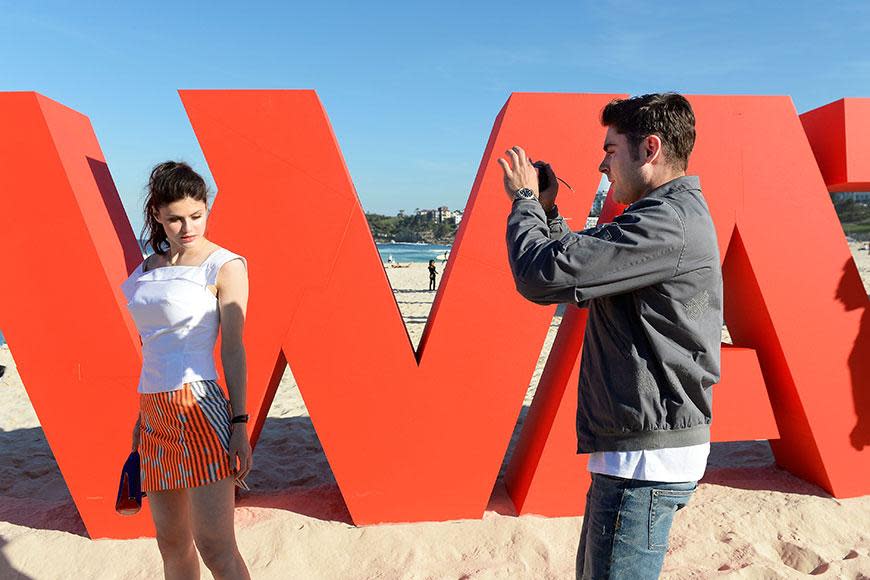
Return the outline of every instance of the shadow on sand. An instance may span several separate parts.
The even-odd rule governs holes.
[[[8,542],[4,537],[0,536],[0,578],[7,580],[31,580],[32,577],[25,574],[14,568],[4,555],[4,549]]]
[[[254,467],[247,480],[252,491],[238,491],[237,506],[281,509],[322,520],[352,524],[351,517],[308,416],[266,419],[254,456]],[[40,427],[0,432],[0,443],[8,468],[0,472],[0,520],[31,528],[63,531],[87,537],[85,529]],[[769,445],[766,441],[713,443],[704,483],[750,490],[765,490],[828,497],[824,491],[776,467]],[[503,473],[518,439],[529,406],[523,406],[486,510],[513,517],[516,512],[503,483]],[[16,577],[13,570],[4,576],[4,562],[0,552],[0,577]]]

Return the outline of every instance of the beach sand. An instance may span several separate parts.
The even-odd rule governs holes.
[[[239,494],[236,525],[240,548],[255,579],[478,579],[491,578],[550,579],[573,578],[575,553],[582,518],[515,517],[500,476],[482,520],[353,527],[289,368],[282,380],[254,455],[254,468],[248,479],[252,491]],[[801,578],[811,574],[824,578],[870,578],[870,496],[840,500],[776,467],[767,441],[713,444],[708,470],[688,508],[677,513],[662,577],[669,579],[729,577],[747,579]],[[0,387],[0,578],[56,579],[157,578],[163,572],[155,540],[89,540],[18,375],[9,348],[0,349],[0,363],[9,367]],[[429,278],[423,263],[406,268],[386,269],[415,346],[419,341],[435,293],[426,292]],[[526,407],[531,400],[560,319],[555,317],[526,399]],[[851,247],[868,293],[870,289],[870,255],[854,243]],[[526,411],[519,416],[514,442]],[[204,566],[203,577],[212,578]]]

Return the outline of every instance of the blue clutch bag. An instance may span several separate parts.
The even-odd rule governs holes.
[[[140,457],[138,451],[133,451],[129,456],[122,469],[121,474],[118,493],[115,506],[116,512],[122,515],[134,515],[140,511],[142,503],[143,492],[141,488]]]

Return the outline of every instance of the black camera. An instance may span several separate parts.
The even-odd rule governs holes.
[[[538,191],[541,192],[549,188],[551,184],[549,176],[549,165],[547,162],[538,160],[531,164],[537,169]]]

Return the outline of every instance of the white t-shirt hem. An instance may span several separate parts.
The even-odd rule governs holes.
[[[691,482],[701,480],[706,469],[710,446],[709,442],[686,447],[620,452],[597,452],[590,454],[587,466],[589,472],[627,479],[673,483]]]

